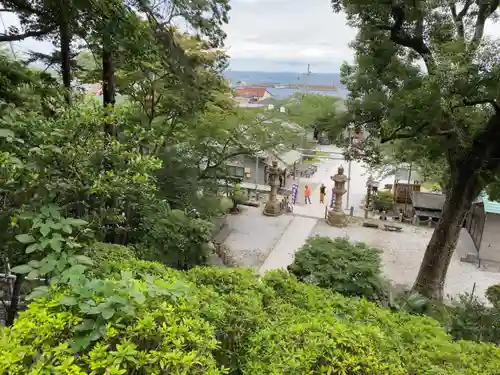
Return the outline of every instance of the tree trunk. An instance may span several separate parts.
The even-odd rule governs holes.
[[[103,104],[105,108],[112,107],[115,105],[115,95],[116,93],[113,60],[111,36],[105,31],[103,38],[102,63],[102,84]],[[114,134],[113,128],[113,124],[111,123],[111,119],[106,118],[104,128],[105,133],[111,136]]]
[[[437,300],[442,300],[446,275],[452,256],[459,238],[460,232],[465,215],[470,207],[472,202],[477,196],[479,192],[478,187],[479,182],[476,173],[473,172],[468,165],[462,165],[460,170],[456,171],[456,176],[451,183],[451,188],[448,192],[440,220],[427,246],[426,250],[417,278],[413,287],[414,290],[429,298]]]
[[[69,28],[69,22],[67,17],[61,16],[59,28],[60,38],[61,67],[61,71],[63,83],[65,90],[65,98],[68,105],[72,104],[71,103],[71,40],[71,36]],[[64,14],[64,10],[60,12]]]
[[[102,67],[103,91],[102,89],[103,97],[103,104],[106,108],[109,105],[115,105],[115,86],[114,71],[112,57],[111,47],[108,43],[103,46],[102,61]]]
[[[25,278],[25,276],[20,274],[16,274],[16,277],[9,307],[6,312],[7,313],[6,320],[6,326],[11,326],[13,325],[17,315],[20,299],[21,288]]]
[[[484,132],[475,138],[470,150],[464,152],[464,156],[457,161],[452,169],[445,202],[440,220],[426,249],[417,278],[412,289],[427,297],[439,301],[443,299],[444,286],[448,268],[459,237],[464,218],[472,203],[488,183],[492,181],[494,173],[498,171],[500,164],[500,150],[497,146],[497,141],[500,137],[500,114],[496,114],[490,118]]]

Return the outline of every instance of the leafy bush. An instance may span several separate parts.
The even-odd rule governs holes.
[[[491,285],[491,286],[487,288],[486,293],[485,293],[488,300],[492,305],[500,307],[500,284],[495,284],[497,285]]]
[[[128,261],[133,261],[136,259],[134,251],[128,247],[120,245],[97,242],[86,247],[84,253],[94,262],[94,269],[91,271],[96,275],[108,273],[113,266],[115,264]]]
[[[164,209],[159,209],[146,218],[141,227],[145,234],[141,241],[142,248],[137,253],[140,258],[159,261],[166,265],[179,269],[183,269],[198,265],[205,264],[208,254],[207,242],[211,240],[213,224],[211,222],[189,216],[186,212],[179,210],[170,210],[168,207]],[[150,253],[146,252],[149,247]]]
[[[246,201],[246,196],[240,191],[235,191],[230,197],[232,202],[232,206],[230,210],[230,212],[234,213],[238,213],[239,212],[239,208],[238,206]]]
[[[457,339],[463,339],[467,340],[491,342],[496,344],[500,344],[500,309],[496,306],[487,306],[475,297],[465,294],[452,301],[451,306],[445,306],[447,314],[442,321],[452,336]]]
[[[384,211],[389,212],[393,211],[394,205],[392,193],[389,191],[381,191],[374,197],[373,204],[373,208],[376,210]]]
[[[127,261],[116,264],[116,268],[130,268],[135,272],[125,272],[113,280],[94,282],[96,287],[86,293],[67,290],[53,291],[50,299],[41,299],[30,305],[11,328],[0,331],[0,374],[12,375],[33,373],[98,374],[156,373],[211,374],[227,373],[248,375],[263,374],[349,374],[372,375],[442,374],[447,375],[470,374],[495,375],[500,365],[500,349],[494,345],[462,341],[454,342],[434,319],[391,312],[363,299],[345,297],[330,290],[299,282],[296,278],[282,271],[268,273],[263,279],[258,279],[250,270],[238,269],[196,268],[186,272],[172,270],[153,262]],[[93,340],[78,348],[78,355],[74,356],[75,346],[83,336]]]
[[[380,251],[361,243],[352,244],[346,238],[330,238],[317,236],[308,239],[305,245],[297,251],[293,264],[289,266],[289,270],[299,279],[325,288],[329,288],[335,291],[348,296],[363,296],[371,300],[376,300],[385,294],[385,283],[381,276]]]
[[[150,283],[129,279],[126,284],[111,282],[95,283],[96,290],[89,290],[79,298],[57,294],[50,300],[38,300],[17,320],[13,329],[5,331],[0,340],[0,374],[25,374],[29,373],[94,374],[156,373],[209,374],[221,374],[211,353],[217,346],[212,327],[197,312],[197,302],[178,296],[174,302],[169,288],[165,281],[150,279]]]

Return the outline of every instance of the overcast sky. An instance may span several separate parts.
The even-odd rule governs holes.
[[[227,49],[231,59],[231,69],[236,70],[283,71],[307,72],[307,64],[311,64],[311,69],[315,72],[338,72],[342,61],[352,59],[352,52],[347,45],[355,36],[355,31],[347,26],[343,15],[334,14],[329,0],[233,0],[229,23],[226,29],[228,36],[226,43]]]
[[[328,0],[232,0],[232,9],[230,13],[230,22],[225,28],[228,35],[226,42],[227,52],[231,58],[231,69],[270,72],[282,71],[307,72],[307,64],[311,64],[311,69],[314,73],[327,72],[338,72],[343,61],[352,61],[353,54],[348,45],[355,36],[355,30],[348,27],[343,14],[334,14]],[[32,50],[46,52],[52,48],[51,43],[28,40],[16,43],[16,49],[23,51]],[[17,24],[15,16],[3,12],[3,19],[7,26]],[[500,37],[500,23],[487,27],[487,33]]]

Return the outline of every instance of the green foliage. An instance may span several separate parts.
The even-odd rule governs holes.
[[[87,222],[80,219],[62,217],[56,206],[43,206],[39,214],[25,213],[19,216],[19,225],[16,221],[15,226],[23,226],[23,221],[27,221],[30,228],[29,232],[16,235],[16,241],[25,246],[24,250],[30,260],[25,264],[21,264],[12,268],[12,272],[19,274],[27,274],[26,279],[31,280],[44,277],[50,281],[52,285],[78,282],[83,277],[84,273],[93,263],[90,258],[82,254],[82,243],[85,239]],[[37,287],[32,296],[39,296],[46,291],[47,287]]]
[[[165,207],[165,210],[156,213],[145,218],[143,225],[145,235],[141,242],[144,247],[154,249],[153,253],[148,256],[141,255],[140,251],[136,252],[138,256],[150,260],[158,260],[167,265],[175,268],[182,269],[188,268],[197,265],[204,264],[208,255],[208,249],[206,245],[211,239],[213,225],[206,220],[195,218],[180,210],[171,210]]]
[[[95,291],[87,291],[88,295],[53,291],[50,299],[39,299],[11,327],[0,332],[0,373],[25,374],[32,372],[62,372],[70,374],[97,373],[154,373],[168,370],[188,374],[220,374],[224,373],[259,374],[351,373],[360,374],[477,374],[492,375],[496,373],[500,362],[500,348],[490,344],[461,341],[453,342],[434,319],[387,311],[361,299],[344,297],[329,290],[302,283],[282,271],[272,272],[260,280],[249,270],[205,268],[195,268],[186,273],[164,269],[163,275],[137,277],[135,272],[125,274]],[[76,357],[72,348],[79,337],[94,331],[80,330],[91,326],[85,319],[107,323],[95,340],[80,348]],[[109,304],[113,297],[107,297],[105,289],[112,287],[126,300],[126,305],[113,305],[113,314],[100,304]],[[81,301],[82,307],[93,301],[101,308],[83,311],[72,298]],[[137,262],[142,272],[147,272],[143,262]]]
[[[487,288],[486,293],[485,293],[488,300],[492,305],[500,307],[500,284],[495,284]]]
[[[432,178],[443,186],[448,196],[443,208],[442,217],[447,219],[439,222],[427,249],[414,288],[428,298],[442,300],[447,268],[453,252],[446,250],[455,245],[461,229],[452,223],[462,220],[466,209],[488,185],[496,181],[500,165],[500,154],[495,139],[500,136],[500,105],[498,98],[500,77],[499,62],[500,55],[496,51],[499,37],[486,37],[484,30],[489,22],[498,22],[499,1],[443,1],[423,0],[415,2],[379,1],[374,4],[359,0],[331,0],[334,10],[346,14],[347,23],[358,30],[356,39],[351,45],[355,52],[354,64],[345,63],[341,69],[341,79],[349,93],[345,123],[367,131],[370,135],[356,157],[380,164],[382,144],[394,142],[396,161],[417,162],[422,169],[436,173]]]
[[[217,343],[213,335],[213,328],[197,314],[193,315],[197,308],[197,303],[176,294],[168,283],[152,278],[148,281],[132,280],[125,277],[119,281],[97,282],[70,295],[57,294],[50,300],[39,300],[17,321],[12,331],[3,333],[0,346],[3,348],[0,361],[0,373],[23,374],[29,369],[36,372],[40,371],[59,372],[67,374],[99,373],[122,374],[132,371],[159,373],[165,370],[188,374],[220,374],[211,355]]]
[[[88,256],[92,261],[94,265],[91,270],[93,274],[99,277],[103,275],[108,274],[115,264],[122,262],[136,261],[136,255],[134,249],[121,245],[95,242],[88,245],[83,249],[84,255]]]
[[[380,250],[368,246],[362,243],[351,244],[346,238],[330,238],[317,236],[308,239],[305,245],[296,252],[294,262],[287,269],[301,280],[350,296],[363,296],[371,300],[377,300],[385,294],[385,284],[381,276]]]
[[[442,318],[443,323],[451,335],[457,339],[491,342],[496,344],[500,344],[500,310],[497,304],[492,307],[486,305],[476,297],[465,294],[453,300],[451,306],[445,306],[446,313]]]
[[[374,198],[373,203],[373,207],[375,210],[379,210],[388,212],[392,212],[394,207],[393,197],[391,192],[389,191],[381,191],[377,193],[377,194]]]

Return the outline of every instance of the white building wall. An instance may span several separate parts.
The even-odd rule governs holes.
[[[482,260],[500,262],[500,215],[491,213],[487,213],[484,227],[483,232],[479,254],[479,258]]]

